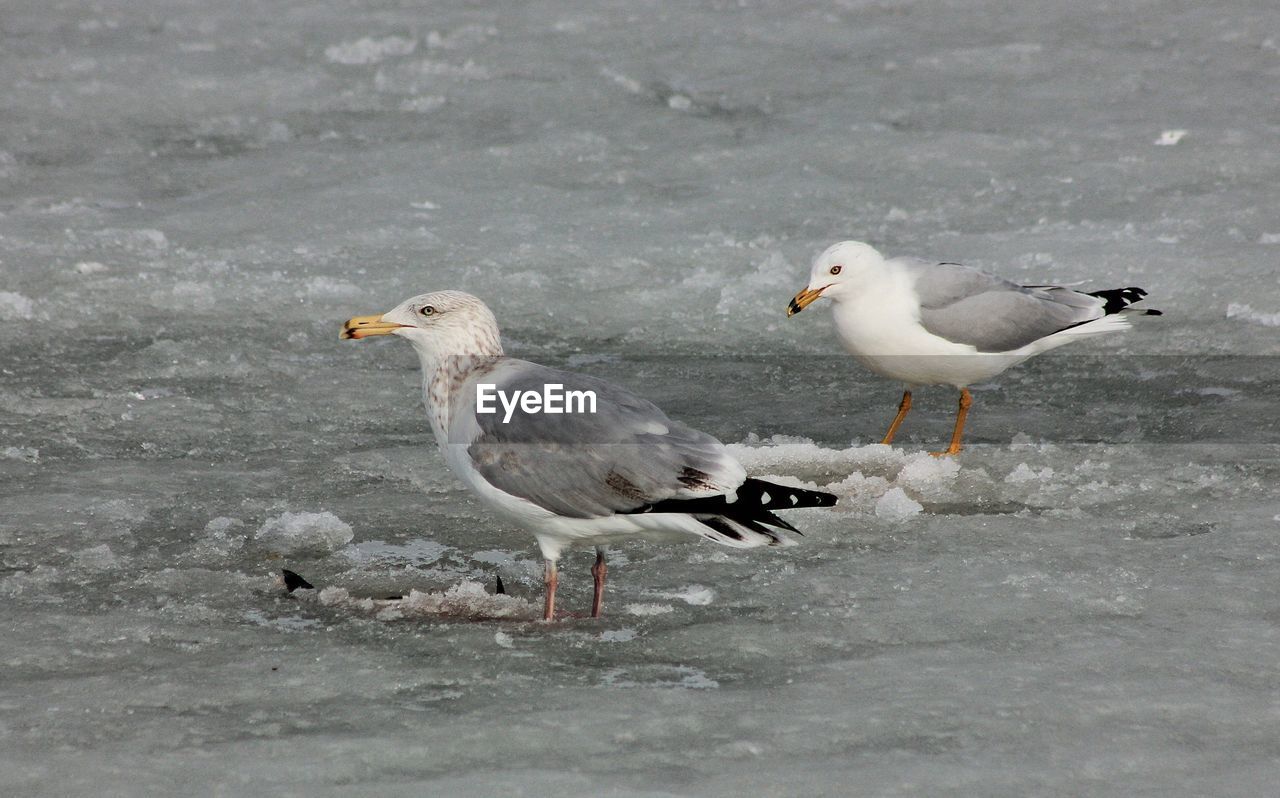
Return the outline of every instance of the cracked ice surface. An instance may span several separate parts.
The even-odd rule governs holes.
[[[0,29],[0,510],[0,794],[47,796],[208,792],[235,795],[1265,795],[1274,787],[1277,733],[1280,429],[1277,124],[1270,111],[1280,70],[1271,2],[1213,4],[908,2],[509,3],[451,0],[421,5],[9,1]],[[339,343],[339,322],[444,287],[474,290],[495,308],[513,354],[618,380],[729,443],[751,473],[840,493],[838,508],[791,512],[803,545],[769,552],[635,544],[612,551],[605,619],[539,624],[541,566],[533,542],[483,511],[442,466],[420,408],[415,358],[397,342]],[[783,312],[817,251],[841,237],[866,238],[887,251],[962,260],[1022,281],[1144,286],[1165,314],[1126,334],[1053,352],[976,388],[967,450],[955,461],[928,457],[948,437],[953,393],[923,389],[894,449],[878,445],[900,388],[866,374],[840,352],[821,303],[788,322]],[[589,554],[571,554],[561,568],[564,609],[581,613],[590,603]],[[319,589],[287,594],[275,582],[281,567],[296,569]]]

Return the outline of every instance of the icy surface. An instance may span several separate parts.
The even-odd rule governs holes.
[[[1279,24],[1273,0],[1208,3],[840,1],[423,3],[6,0],[0,25],[0,795],[703,795],[1263,795],[1273,793],[1280,757],[1280,504],[1280,273]],[[338,342],[339,322],[433,288],[469,288],[493,305],[513,354],[618,380],[731,444],[751,473],[840,493],[839,507],[788,514],[806,535],[787,550],[735,552],[707,546],[626,546],[611,553],[606,618],[539,623],[541,567],[533,542],[486,513],[442,466],[420,407],[415,358],[402,341]],[[894,449],[878,444],[900,394],[841,354],[822,303],[789,321],[783,312],[818,250],[847,236],[891,251],[963,260],[1023,281],[1145,286],[1165,317],[1138,320],[1133,332],[1049,353],[976,389],[966,452],[953,461],[928,456],[948,439],[954,393],[923,389]],[[590,553],[563,561],[561,605],[580,616],[590,607]],[[279,569],[298,570],[317,589],[285,593]]]
[[[330,512],[286,512],[267,520],[255,535],[255,539],[272,554],[299,556],[330,554],[352,540],[354,533],[351,526]]]

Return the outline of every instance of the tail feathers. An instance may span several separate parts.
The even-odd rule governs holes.
[[[736,548],[749,548],[763,545],[772,546],[794,546],[794,542],[774,530],[754,521],[723,516],[695,516],[706,529],[703,534],[707,538],[721,544]],[[787,524],[786,528],[795,531],[793,527]]]
[[[1036,342],[1050,348],[1060,345],[1070,339],[1100,335],[1114,332],[1130,330],[1132,326],[1127,313],[1118,313],[1100,317],[1075,324],[1061,330]]]
[[[829,507],[836,504],[837,497],[830,493],[784,486],[749,477],[737,490],[733,499],[720,495],[687,499],[668,499],[637,508],[633,513],[684,513],[692,515],[717,534],[708,536],[728,545],[759,545],[763,542],[757,536],[768,538],[768,545],[787,545],[789,541],[767,527],[774,527],[802,535],[794,526],[776,515],[773,511],[813,507]]]
[[[1110,289],[1093,292],[1089,292],[1090,296],[1096,297],[1104,301],[1103,311],[1106,316],[1126,311],[1139,313],[1143,315],[1163,315],[1161,311],[1153,309],[1132,309],[1128,306],[1140,301],[1147,296],[1147,291],[1138,287],[1127,287],[1123,288]]]

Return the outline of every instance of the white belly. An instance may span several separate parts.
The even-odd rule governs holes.
[[[533,534],[545,559],[555,561],[565,549],[595,546],[640,539],[657,542],[688,541],[703,536],[704,530],[693,517],[680,513],[618,514],[588,518],[575,518],[558,515],[527,500],[498,489],[485,480],[473,466],[465,444],[443,443],[441,447],[449,467],[484,504]]]
[[[930,334],[922,327],[909,307],[870,302],[845,301],[837,304],[833,312],[838,333],[846,349],[864,366],[875,373],[911,385],[947,384],[960,388],[996,375],[1030,356],[1032,352],[980,353],[973,346],[954,343]]]

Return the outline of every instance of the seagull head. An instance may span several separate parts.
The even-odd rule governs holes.
[[[460,291],[440,291],[412,297],[386,313],[350,318],[343,326],[339,338],[357,340],[378,335],[395,335],[409,340],[421,355],[438,357],[450,355],[502,355],[498,326],[493,314],[483,302],[474,296]]]
[[[821,296],[838,300],[843,296],[857,290],[860,285],[876,274],[884,262],[884,258],[876,249],[865,243],[854,241],[844,241],[833,245],[818,256],[813,263],[807,287],[796,294],[788,305],[788,317],[798,313]]]

